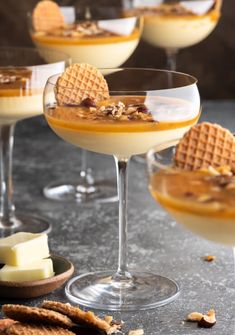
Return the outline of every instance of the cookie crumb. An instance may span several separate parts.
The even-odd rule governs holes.
[[[144,330],[142,329],[136,329],[134,330],[130,330],[128,333],[128,335],[144,335]]]
[[[215,260],[216,258],[216,256],[212,255],[208,255],[204,257],[204,261],[209,262],[211,262]]]

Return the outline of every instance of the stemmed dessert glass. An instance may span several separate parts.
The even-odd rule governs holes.
[[[179,287],[175,281],[141,269],[129,270],[127,258],[127,200],[128,164],[132,155],[146,153],[151,146],[163,141],[181,137],[187,129],[197,122],[200,112],[200,99],[195,78],[185,74],[160,70],[146,69],[120,69],[107,69],[102,71],[107,81],[109,88],[110,99],[99,102],[97,108],[88,108],[81,105],[75,106],[58,106],[55,94],[55,85],[60,75],[53,76],[49,78],[45,88],[44,99],[44,112],[48,123],[58,136],[75,145],[96,152],[114,156],[116,165],[119,201],[119,253],[117,270],[107,270],[82,274],[70,280],[66,287],[66,294],[71,300],[84,306],[100,309],[111,310],[143,310],[166,304],[174,300],[179,295]],[[62,87],[67,96],[76,95],[77,89]],[[84,94],[93,96],[98,92],[78,90]]]
[[[0,172],[1,176],[0,191],[1,195],[0,208],[0,235],[6,236],[16,232],[23,231],[37,233],[50,230],[50,224],[43,218],[32,215],[22,212],[15,212],[15,207],[13,201],[12,162],[14,135],[14,129],[17,122],[27,118],[42,114],[43,110],[42,97],[43,91],[47,78],[59,71],[63,71],[69,62],[69,57],[65,54],[41,48],[40,52],[36,50],[28,48],[0,47],[0,147],[1,165]],[[45,63],[46,58],[49,64]],[[49,60],[53,58],[53,62]]]
[[[144,16],[144,25],[142,37],[147,42],[154,46],[165,49],[167,59],[167,68],[171,70],[176,70],[176,58],[180,49],[192,46],[204,40],[215,28],[219,20],[221,12],[222,0],[183,0],[156,0],[150,1],[146,0],[142,1],[136,0],[123,0],[123,3],[126,10],[126,15],[135,15],[139,14]]]
[[[109,7],[105,8],[94,7],[90,8],[86,7],[79,7],[76,16],[73,7],[62,7],[62,12],[66,11],[71,14],[65,17],[66,23],[64,30],[57,30],[48,34],[35,31],[31,22],[30,34],[33,41],[38,49],[45,46],[53,50],[62,50],[70,55],[73,63],[87,63],[99,68],[111,68],[120,66],[129,58],[136,48],[140,39],[142,23],[142,19],[137,17],[131,17],[125,18],[122,14],[122,9]],[[117,194],[116,185],[113,181],[103,178],[98,180],[89,166],[88,159],[88,154],[86,150],[82,149],[81,154],[81,169],[76,180],[67,180],[52,182],[44,188],[44,195],[49,198],[56,200],[78,202],[78,203],[101,202],[101,203],[117,201]]]
[[[149,175],[149,189],[154,199],[179,223],[192,232],[208,240],[222,244],[235,247],[235,218],[234,201],[235,179],[233,174],[226,172],[228,166],[223,167],[221,174],[216,170],[204,168],[202,171],[197,170],[191,171],[176,168],[174,159],[175,147],[179,139],[172,140],[163,142],[150,149],[147,155],[147,159]],[[229,146],[225,149],[229,151]]]

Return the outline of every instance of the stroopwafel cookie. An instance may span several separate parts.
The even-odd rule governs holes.
[[[41,304],[43,308],[59,312],[67,316],[74,322],[78,324],[84,325],[95,328],[102,331],[106,332],[106,334],[112,334],[116,332],[121,328],[122,324],[117,324],[112,322],[112,318],[111,317],[110,323],[105,320],[100,318],[90,311],[87,312],[82,310],[78,307],[75,307],[69,304],[53,301],[45,301]]]
[[[74,335],[74,333],[70,330],[55,326],[36,324],[16,323],[15,323],[7,328],[4,333],[7,335]]]
[[[33,11],[32,18],[33,26],[36,31],[42,32],[46,32],[66,26],[65,25],[64,17],[59,7],[54,1],[48,0],[43,0],[39,2],[38,3]]]
[[[34,307],[30,307],[22,305],[21,305],[6,304],[2,306],[2,310],[5,314],[8,317],[14,320],[22,322],[30,323],[41,323],[50,325],[54,325],[65,328],[70,328],[74,326],[74,324],[69,317],[58,312],[54,311],[50,311],[43,308]]]
[[[220,13],[222,6],[222,0],[216,0],[215,2],[215,6],[214,7],[215,11],[219,12]]]
[[[194,126],[185,134],[176,147],[175,155],[174,159],[176,167],[187,170],[194,170],[206,168],[210,166],[216,168],[222,166],[230,166],[232,171],[235,171],[235,141],[231,132],[217,124],[212,124],[207,122],[203,122]]]
[[[13,324],[17,322],[11,319],[1,319],[0,322],[0,335],[3,331],[4,333],[4,330]]]
[[[76,63],[67,68],[63,74],[59,77],[57,81],[55,90],[56,96],[57,101],[59,105],[79,105],[84,100],[88,98],[94,101],[104,100],[109,98],[109,91],[107,83],[100,71],[93,66],[89,64],[82,63],[80,64]]]

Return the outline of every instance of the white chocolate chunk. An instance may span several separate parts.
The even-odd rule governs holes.
[[[50,259],[45,259],[37,261],[36,261],[32,263],[21,266],[15,266],[5,265],[0,271],[0,280],[3,281],[14,281],[18,282],[29,281],[40,280],[48,278],[54,276],[53,265],[52,260]]]
[[[20,266],[31,263],[34,261],[40,260],[49,256],[48,238],[46,234],[36,234],[20,232],[7,237],[0,240],[0,263],[15,266]]]

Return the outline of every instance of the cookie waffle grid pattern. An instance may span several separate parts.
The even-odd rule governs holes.
[[[64,74],[58,79],[56,86],[56,97],[59,105],[79,105],[84,99],[89,98],[93,100],[97,101],[109,98],[109,94],[107,82],[102,75],[97,69],[90,65],[86,64],[74,64],[66,70]]]
[[[203,123],[195,126],[190,129],[190,130],[183,138],[179,143],[176,150],[175,158],[175,162],[176,166],[182,169],[189,170],[193,170],[202,168],[206,168],[211,165],[214,167],[217,167],[225,165],[229,165],[233,168],[235,168],[235,143],[232,134],[228,130],[224,129],[218,125],[214,125],[207,123]]]
[[[35,8],[33,14],[33,25],[35,30],[38,31],[44,32],[63,27],[65,25],[64,18],[61,12],[59,7],[55,2],[48,0],[44,0],[40,2],[39,2]]]
[[[10,335],[74,335],[74,333],[70,331],[69,330],[54,326],[49,326],[32,324],[28,324],[16,323],[5,330],[5,334]]]
[[[38,322],[59,326],[64,328],[68,328],[73,327],[74,323],[68,317],[57,312],[53,311],[46,310],[42,308],[24,306],[22,305],[15,305],[7,304],[2,306],[2,309],[6,316],[14,320],[24,322],[28,322],[28,320],[31,320],[31,322]]]

